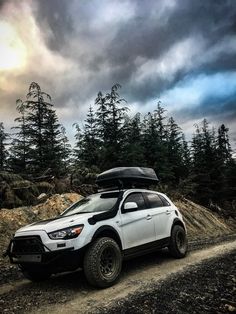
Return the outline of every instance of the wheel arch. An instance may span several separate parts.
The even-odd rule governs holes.
[[[173,220],[173,221],[171,229],[171,234],[172,232],[172,230],[174,226],[178,225],[184,228],[185,232],[186,230],[186,228],[184,224],[180,219],[176,218]]]
[[[117,231],[112,227],[108,225],[104,225],[106,226],[102,226],[97,229],[92,238],[92,242],[93,241],[98,238],[103,237],[109,237],[116,241],[122,251],[122,243],[119,235]]]

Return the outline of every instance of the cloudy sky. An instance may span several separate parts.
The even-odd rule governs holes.
[[[0,121],[3,121],[7,131],[11,127],[16,116],[15,101],[19,98],[24,99],[31,81],[37,82],[43,90],[51,95],[61,122],[67,129],[69,137],[73,137],[72,123],[84,120],[89,105],[93,103],[98,91],[107,92],[114,83],[122,84],[121,96],[128,101],[131,115],[138,111],[144,113],[154,110],[159,99],[168,113],[168,116],[172,115],[188,136],[194,131],[193,125],[206,117],[216,128],[223,122],[229,127],[232,145],[236,147],[236,1],[232,0],[86,0],[0,0]]]

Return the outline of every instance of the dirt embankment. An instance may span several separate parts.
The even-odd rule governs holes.
[[[198,240],[202,240],[205,238],[212,238],[219,237],[236,232],[236,220],[232,219],[233,218],[228,219],[222,218],[219,214],[212,212],[208,209],[193,202],[187,199],[182,199],[184,200],[179,200],[175,201],[175,205],[179,208],[184,218],[185,222],[187,226],[188,236],[189,241]]]
[[[65,209],[73,203],[80,199],[81,195],[74,193],[68,193],[64,194],[56,194],[46,200],[45,202],[35,206],[23,207],[18,208],[14,209],[1,209],[0,212],[0,262],[1,260],[1,256],[3,252],[6,248],[10,240],[14,234],[17,229],[33,222],[54,217],[58,215]]]

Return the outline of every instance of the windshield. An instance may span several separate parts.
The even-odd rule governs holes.
[[[66,216],[83,213],[89,213],[107,211],[111,210],[114,206],[118,200],[119,192],[113,192],[111,193],[100,193],[88,196],[89,197],[84,198],[70,207],[65,211],[60,215],[62,216]]]

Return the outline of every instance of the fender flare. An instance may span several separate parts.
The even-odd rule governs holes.
[[[184,224],[179,218],[175,218],[173,221],[171,229],[171,233],[172,231],[172,230],[175,225],[179,225],[183,227],[186,233],[186,228]]]
[[[122,247],[122,243],[121,238],[119,234],[115,228],[109,225],[104,225],[100,227],[99,227],[95,232],[92,237],[92,241],[93,241],[100,236],[99,235],[103,233],[105,236],[107,231],[107,235],[109,238],[109,233],[111,233],[115,235],[115,237],[112,237],[117,243],[120,247],[121,249]]]

